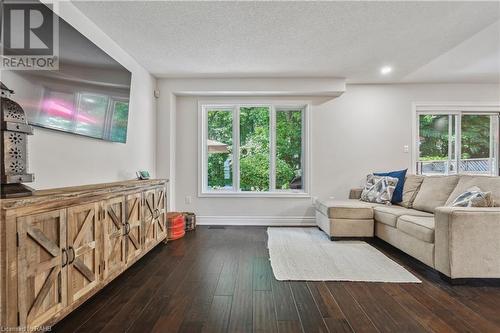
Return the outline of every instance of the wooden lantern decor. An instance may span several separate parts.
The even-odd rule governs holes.
[[[21,183],[32,182],[34,179],[34,175],[28,173],[27,142],[27,136],[33,134],[33,128],[28,124],[25,112],[19,104],[9,98],[14,92],[1,83],[1,91],[0,136],[2,145],[0,150],[1,156],[0,166],[1,170],[1,197],[4,198],[32,195],[33,189]]]

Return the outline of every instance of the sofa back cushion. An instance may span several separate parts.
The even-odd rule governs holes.
[[[452,191],[447,200],[446,205],[450,205],[458,196],[465,192],[469,189],[473,187],[478,187],[481,191],[486,192],[491,192],[494,206],[500,207],[500,177],[484,176],[460,175],[458,183],[454,190]]]
[[[404,183],[403,190],[402,201],[398,204],[407,208],[412,208],[414,201],[422,183],[425,177],[421,175],[407,175]]]
[[[455,175],[450,176],[429,176],[424,178],[413,204],[413,208],[419,210],[434,213],[435,207],[445,206],[450,195],[457,185],[459,177]]]

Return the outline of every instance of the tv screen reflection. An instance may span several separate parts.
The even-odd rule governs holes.
[[[35,126],[82,135],[105,140],[125,143],[127,138],[127,126],[128,122],[131,73],[125,68],[66,22],[59,17],[59,70],[40,70],[2,71],[1,81],[16,93],[12,98],[22,106],[26,112],[30,124]]]

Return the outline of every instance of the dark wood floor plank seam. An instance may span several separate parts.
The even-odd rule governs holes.
[[[139,317],[156,315],[156,317],[145,321],[137,322],[137,325],[131,326],[130,329],[137,327],[136,331],[140,332],[144,330],[146,325],[151,325],[151,329],[157,329],[165,322],[169,323],[171,326],[182,326],[183,320],[178,321],[175,315],[182,311],[182,309],[188,306],[187,296],[189,296],[195,291],[191,288],[192,282],[188,280],[190,276],[195,270],[197,262],[202,262],[201,256],[195,260],[184,257],[184,261],[188,265],[182,265],[170,275],[170,278],[165,282],[164,287],[159,289],[153,300],[149,303],[148,307],[143,310],[143,314]],[[188,287],[190,292],[188,295],[183,295],[184,287]],[[171,317],[176,320],[174,325],[170,321]],[[151,310],[144,314],[146,309]],[[215,255],[210,258],[215,258]]]
[[[294,295],[290,284],[288,284],[290,291],[292,295],[292,298],[294,302],[295,308],[297,312],[302,331],[304,333],[306,333],[304,329],[304,323],[303,325],[302,320],[299,313],[297,302]]]
[[[77,309],[79,310],[74,312],[58,324],[58,329],[64,331],[64,327],[71,321],[73,322],[75,317],[86,315],[84,319],[74,327],[72,331],[76,330],[108,304],[113,298],[116,295],[125,288],[126,282],[135,275],[140,273],[155,256],[159,251],[155,249],[141,259],[122,275],[118,277],[110,284],[109,284],[96,295],[88,300]],[[87,309],[88,307],[90,314],[82,310]],[[109,292],[109,297],[100,297],[103,295],[108,295]],[[97,307],[94,303],[98,303]]]
[[[152,319],[140,322],[145,316],[152,315],[161,309],[161,306],[153,306],[158,305],[157,303],[160,296],[164,296],[163,292],[167,292],[170,290],[168,288],[175,282],[175,278],[179,278],[179,271],[182,279],[186,276],[181,273],[184,272],[189,272],[194,266],[194,261],[184,254],[180,255],[175,251],[176,256],[175,257],[180,259],[179,263],[174,267],[168,276],[165,280],[163,285],[157,289],[156,293],[147,303],[142,309],[141,313],[135,318],[133,323],[128,327],[127,331],[133,331],[137,325],[137,331],[142,332],[144,327],[144,322],[150,325],[153,325]],[[190,251],[194,251],[199,243],[195,241],[191,245],[188,249]],[[155,312],[152,311],[144,312],[152,307]],[[166,298],[161,300],[167,300]]]
[[[333,286],[331,284],[335,283],[348,295],[349,299],[358,310],[361,314],[364,319],[368,321],[371,329],[377,332],[381,332],[368,314],[355,297],[349,291],[345,286],[345,282],[327,282],[327,286],[333,298],[334,298],[341,309],[346,306],[341,303],[339,299],[336,298],[332,290]],[[348,321],[354,331],[357,331],[356,326],[352,320],[350,319],[345,310],[343,310],[344,314],[345,314]],[[361,320],[355,320],[358,322]]]
[[[125,318],[118,319],[120,323],[127,322],[127,326],[124,331],[127,332],[134,325],[136,320],[141,316],[144,311],[149,305],[154,298],[154,291],[161,283],[161,280],[167,280],[175,270],[180,264],[183,260],[177,260],[167,268],[172,270],[168,272],[163,276],[158,278],[160,281],[153,281],[150,286],[145,286],[150,290],[144,290],[145,288],[138,292],[148,293],[150,294],[142,295],[135,294],[132,298],[141,297],[145,297],[144,302],[140,302],[142,306],[138,306],[140,308],[136,316],[131,316],[131,311],[124,314]],[[118,314],[110,320],[110,324],[115,321]],[[124,308],[119,312],[124,312],[125,310]],[[109,324],[104,327],[105,331]],[[161,270],[157,272],[164,272]],[[130,303],[130,299],[129,301],[126,303]],[[147,281],[152,281],[151,279]]]
[[[383,248],[384,252],[395,261],[403,265],[412,273],[418,276],[423,281],[420,288],[432,288],[433,292],[426,292],[426,294],[447,311],[449,311],[449,307],[443,304],[443,300],[436,299],[436,296],[442,293],[461,305],[458,307],[468,309],[480,318],[482,315],[473,309],[467,304],[463,302],[459,294],[456,292],[457,288],[445,282],[438,276],[437,272],[429,269],[429,267],[395,248],[387,244]],[[455,312],[450,315],[452,316],[445,316],[446,319],[455,318],[461,322],[463,326],[468,327],[469,330],[473,330],[476,328],[469,326],[469,321],[465,321],[459,316],[455,316]],[[429,303],[420,301],[420,303],[429,308]],[[413,288],[410,286],[404,286],[404,288]]]
[[[239,255],[239,263],[230,315],[230,319],[228,328],[229,332],[253,332],[253,257],[254,259],[251,247],[248,249],[244,248],[240,248]]]
[[[340,308],[326,286],[325,282],[307,282],[306,284],[309,290],[318,309],[322,315],[324,321],[329,330],[333,332],[343,332],[350,333],[354,332],[354,330],[348,321],[345,315]],[[338,311],[342,318],[336,318],[333,313],[328,313],[328,317],[324,315],[320,304],[324,303],[324,300],[320,298],[323,296],[317,288],[324,285],[323,293],[328,291],[328,302],[333,302],[336,307],[335,309],[330,309],[332,308],[328,304],[324,304],[328,309],[324,312],[334,312]],[[333,323],[329,320],[329,319],[333,319]],[[316,290],[312,289],[316,287]],[[347,327],[344,326],[347,324]]]
[[[114,311],[119,311],[124,304],[119,300],[123,295],[123,291],[132,293],[132,295],[139,290],[142,282],[143,281],[140,276],[140,272],[139,272],[131,277],[124,282],[124,288],[121,293],[117,293],[109,299],[109,300],[106,304],[107,309],[112,304],[117,305],[110,308]],[[100,323],[105,325],[105,321],[96,320],[96,317],[111,315],[110,320],[116,312],[114,312],[107,310],[109,311],[102,311],[96,312],[84,323],[77,328],[75,332],[82,330],[86,332],[90,329],[83,329],[88,326],[96,327],[96,323]],[[154,271],[155,271],[161,268],[154,263],[162,261],[162,257],[160,254],[164,251],[161,249],[152,259],[149,264],[153,263]],[[142,271],[148,270],[149,265],[145,265]]]
[[[214,284],[213,291],[211,291],[209,296],[207,297],[211,299],[210,305],[208,307],[208,311],[210,311],[212,305],[214,300],[215,296],[229,296],[233,297],[231,300],[231,306],[229,307],[229,311],[228,324],[229,326],[229,319],[231,314],[231,310],[234,298],[233,295],[216,295],[216,292],[220,282],[221,278],[222,271],[224,267],[224,261],[218,271],[219,272],[213,273],[216,277]],[[208,266],[214,266],[213,262],[211,260]],[[182,326],[185,322],[187,326],[188,321],[184,320],[181,324]],[[224,255],[226,258],[227,260],[227,255]],[[201,282],[200,285],[202,285]]]
[[[215,295],[220,296],[233,296],[236,283],[237,274],[239,263],[238,258],[233,258],[235,257],[231,256],[223,265],[220,274],[215,293]]]
[[[456,289],[445,282],[439,277],[436,271],[432,270],[426,265],[384,242],[379,241],[375,246],[376,246],[392,259],[401,264],[412,273],[419,277],[422,281],[420,288],[431,288],[433,292],[425,292],[426,295],[431,298],[447,311],[449,311],[449,306],[443,304],[444,299],[438,299],[436,298],[441,292],[453,301],[451,302],[459,303],[460,310],[467,309],[471,312],[467,313],[477,317],[480,323],[482,319],[488,322],[485,324],[487,328],[492,329],[490,325],[495,325],[495,324],[471,308],[460,299],[456,293]],[[462,325],[473,331],[477,328],[470,326],[470,321],[463,320],[462,316],[456,316],[456,313],[450,313],[450,315],[442,319],[450,319],[455,318],[462,323]],[[428,302],[420,302],[430,309]],[[412,285],[403,285],[404,288],[413,288]],[[452,291],[450,294],[450,288]]]
[[[272,292],[275,305],[275,310],[276,320],[281,321],[292,321],[299,320],[298,313],[295,304],[293,300],[293,296],[288,281],[279,281],[274,278],[273,277],[271,285]]]
[[[275,313],[276,315],[273,296],[271,291],[253,291],[253,330],[259,332],[278,332],[277,323]]]
[[[472,331],[479,330],[483,332],[498,332],[498,328],[491,322],[474,312],[465,305],[454,298],[452,298],[443,291],[437,288],[434,293],[424,291],[421,293],[430,298],[440,306],[445,309],[455,318]],[[415,289],[414,286],[403,286],[407,290]],[[473,318],[468,318],[477,320],[469,320],[463,317],[467,317],[471,314]],[[422,286],[428,287],[425,281],[424,281]],[[455,305],[456,307],[451,308],[450,305]],[[426,306],[430,306],[427,302]],[[438,294],[443,293],[443,296]],[[453,303],[459,303],[458,305]]]
[[[465,303],[457,292],[457,287],[451,286],[446,282],[441,279],[435,271],[429,269],[429,267],[411,257],[407,258],[409,256],[388,245],[392,251],[392,256],[399,255],[398,261],[405,261],[400,258],[406,258],[410,262],[404,262],[403,264],[408,270],[416,275],[421,275],[422,283],[420,288],[430,289],[427,293],[436,302],[448,310],[449,307],[442,303],[446,301],[441,297],[436,299],[441,293],[447,297],[452,303],[458,303],[458,307],[462,313],[465,308],[470,311],[464,315],[471,315],[480,320],[476,324],[480,323],[483,318],[486,326],[484,329],[492,329],[492,325],[497,325],[487,318],[484,317],[472,308],[466,303]],[[473,330],[476,328],[469,325],[469,321],[463,320],[462,316],[457,316],[458,320],[462,321],[465,326]],[[404,286],[408,288],[412,286]]]
[[[101,330],[104,332],[128,330],[142,312],[144,308],[150,302],[147,300],[151,299],[154,292],[155,287],[161,284],[163,277],[159,276],[165,274],[167,279],[169,275],[173,272],[172,265],[174,268],[179,264],[179,260],[175,259],[177,257],[167,257],[162,263],[157,265],[155,270],[149,274],[147,279],[141,281],[141,284],[134,293],[127,298],[120,306],[120,310],[112,316]],[[135,310],[139,311],[134,317],[131,312]],[[120,329],[114,326],[118,326]]]
[[[456,332],[455,330],[443,321],[432,312],[428,309],[420,302],[411,295],[405,292],[400,286],[396,284],[391,285],[383,286],[400,306],[407,311],[408,314],[418,321],[425,327],[431,331],[436,333],[449,332]],[[422,318],[422,312],[425,312],[426,318]],[[415,311],[419,311],[421,315],[416,315]],[[411,309],[409,303],[407,302],[411,302]]]
[[[339,303],[334,296],[331,291],[328,287],[325,282],[323,282],[325,285],[328,292],[329,292],[332,299],[337,305],[339,309],[339,310],[343,315],[350,327],[353,333],[355,330],[352,324],[348,318],[347,315],[342,308]],[[358,303],[358,307],[364,312],[364,311]],[[371,320],[367,315],[366,317],[370,320]],[[366,313],[365,314],[366,316]]]
[[[297,306],[299,317],[301,320],[304,332],[329,332],[329,330],[313,298],[313,297],[308,288],[306,282],[300,281],[294,281],[290,283],[292,292]],[[315,328],[309,328],[310,325]],[[308,312],[307,314],[303,312]]]
[[[165,288],[161,288],[162,292],[158,292],[148,303],[141,313],[136,319],[133,324],[129,327],[128,331],[134,331],[141,332],[149,330],[154,326],[158,319],[162,311],[168,307],[171,302],[173,295],[170,294],[169,290],[166,290],[167,294],[163,294]],[[174,270],[167,280],[166,280],[164,285],[169,287],[176,282],[175,279],[179,277],[178,270]],[[188,269],[185,271],[189,271],[193,264],[193,261],[184,257],[184,263],[187,264],[180,267],[182,273],[182,269]]]
[[[389,244],[379,240],[372,244],[380,249],[393,260],[403,265],[412,273],[419,277],[424,283],[433,282],[433,287],[446,293],[456,301],[460,302],[464,307],[468,308],[479,316],[484,317],[483,311],[488,311],[488,307],[480,307],[481,310],[472,306],[475,302],[463,296],[464,292],[458,292],[463,286],[453,286],[442,280],[437,271],[431,269],[426,265]],[[485,282],[475,281],[466,288],[466,293],[478,295],[475,289],[470,287],[477,284],[484,285],[488,285],[494,282],[487,280]],[[484,318],[497,325],[498,325],[497,321],[500,320],[500,317],[495,314],[490,314],[491,318]],[[500,306],[500,299],[499,299],[496,306]],[[482,294],[481,298],[484,299],[484,294]],[[498,287],[498,282],[495,286]],[[497,287],[495,291],[499,290]]]
[[[296,321],[277,321],[278,333],[303,333],[302,328],[299,320],[294,320]]]
[[[228,327],[229,323],[229,319],[233,296],[214,296],[208,319],[208,321],[203,325],[202,332],[213,333],[223,332],[227,332]]]
[[[400,326],[400,331],[417,332],[426,332],[427,330],[418,321],[414,320],[412,316],[402,307],[395,300],[387,291],[383,289],[381,283],[373,283],[365,285],[366,291],[370,289],[373,296],[374,301],[382,302],[385,301],[385,310],[388,314],[396,323],[399,328]],[[372,288],[368,288],[369,285]]]
[[[353,282],[354,283],[346,283],[346,288],[351,295],[355,298],[368,316],[375,325],[380,331],[392,331],[396,332],[400,330],[396,322],[379,302],[371,297],[363,287],[357,283]]]

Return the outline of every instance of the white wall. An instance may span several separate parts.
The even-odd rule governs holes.
[[[143,169],[149,170],[155,176],[156,134],[156,102],[153,96],[153,92],[156,86],[156,79],[151,75],[94,24],[69,2],[61,2],[59,15],[125,67],[132,72],[131,93],[129,111],[127,143],[125,144],[107,142],[90,138],[39,128],[35,128],[34,136],[29,136],[29,160],[30,172],[35,173],[36,181],[28,185],[38,189],[95,183],[115,181],[134,178],[136,170]],[[12,86],[8,87],[21,93],[22,87]],[[9,72],[3,72],[3,77],[8,81]]]
[[[158,81],[158,87],[160,91],[160,96],[158,103],[156,167],[158,177],[169,179],[168,192],[174,194],[176,187],[176,167],[177,163],[176,132],[184,129],[177,127],[176,117],[177,113],[177,96],[195,95],[204,96],[261,96],[265,98],[278,95],[283,96],[296,96],[302,94],[310,96],[337,96],[345,91],[345,80],[333,78],[302,78],[298,79],[288,78],[246,78],[244,79],[162,79]],[[170,195],[168,199],[168,205],[170,209],[176,209],[175,201],[176,195]]]
[[[361,184],[366,174],[374,171],[393,170],[411,167],[411,153],[403,153],[403,145],[409,145],[411,150],[412,102],[481,102],[500,101],[500,86],[492,84],[402,84],[400,85],[348,85],[343,95],[333,99],[325,97],[295,97],[313,101],[311,116],[312,177],[312,196],[346,198],[350,188]],[[229,216],[230,220],[251,223],[256,221],[251,217],[259,217],[270,223],[278,223],[284,217],[295,223],[312,220],[303,217],[312,217],[311,200],[294,198],[197,198],[197,164],[197,107],[198,99],[206,100],[206,97],[186,96],[177,96],[176,103],[175,126],[177,130],[175,141],[176,156],[175,161],[176,168],[175,195],[176,209],[193,211],[202,217],[211,217],[205,221],[217,222],[217,216]],[[192,204],[185,204],[184,198],[190,195],[193,199]],[[163,149],[164,143],[160,142],[159,149]]]

